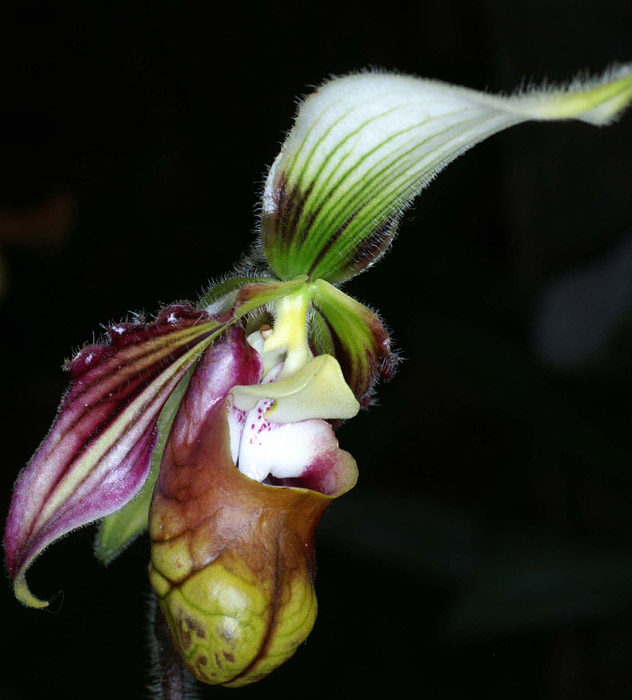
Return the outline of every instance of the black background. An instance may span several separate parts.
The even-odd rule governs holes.
[[[336,502],[324,519],[318,539],[320,615],[313,634],[288,664],[259,685],[238,691],[203,689],[201,698],[230,693],[246,697],[307,698],[413,694],[434,700],[481,693],[490,698],[624,698],[632,693],[632,544],[631,332],[628,310],[596,357],[578,367],[551,367],[533,352],[533,331],[540,294],[554,276],[595,261],[631,230],[632,118],[628,113],[615,127],[599,130],[580,124],[527,124],[495,137],[449,167],[408,212],[392,251],[379,265],[349,284],[345,290],[381,310],[405,359],[396,378],[380,391],[380,404],[342,428],[338,437],[359,463],[361,478],[355,490]],[[27,3],[3,9],[0,79],[0,247],[8,277],[0,305],[2,509],[6,513],[13,479],[48,429],[66,382],[60,362],[109,321],[177,299],[195,299],[208,280],[229,270],[254,237],[257,194],[294,113],[295,98],[330,75],[373,65],[500,92],[513,89],[523,78],[565,80],[583,68],[599,71],[614,60],[632,60],[632,13],[629,0],[517,2],[420,1],[412,4],[219,4],[213,9],[173,3],[85,4],[82,9]],[[46,597],[63,588],[65,600],[56,614],[27,610],[12,600],[8,578],[1,601],[5,643],[0,684],[1,699],[142,697],[147,667],[145,631],[147,540],[141,539],[107,570],[92,558],[93,528],[86,528],[56,545],[38,560],[28,578],[35,593]]]

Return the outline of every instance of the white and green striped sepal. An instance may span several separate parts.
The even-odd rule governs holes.
[[[292,130],[268,175],[263,197],[261,221],[261,245],[274,274],[285,280],[302,274],[336,283],[346,280],[369,266],[384,253],[393,238],[400,214],[441,169],[467,149],[498,131],[528,120],[560,120],[574,118],[596,125],[608,124],[632,99],[632,63],[607,70],[599,79],[576,80],[563,87],[547,87],[519,92],[511,96],[496,96],[435,81],[383,73],[364,73],[336,79],[324,84],[301,104]]]

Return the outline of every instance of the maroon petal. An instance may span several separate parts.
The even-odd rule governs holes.
[[[184,303],[164,308],[153,323],[119,323],[108,330],[109,342],[84,347],[67,366],[71,376],[71,384],[49,433],[16,482],[5,533],[5,550],[8,569],[14,581],[16,595],[25,604],[43,608],[47,603],[32,596],[24,580],[24,572],[36,556],[49,544],[69,531],[116,511],[134,497],[146,479],[156,438],[156,421],[167,398],[202,351],[226,324]]]

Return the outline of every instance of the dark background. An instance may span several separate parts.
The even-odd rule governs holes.
[[[288,664],[259,685],[238,691],[209,689],[200,696],[311,698],[410,694],[440,700],[481,693],[487,698],[620,699],[632,694],[632,435],[632,316],[624,244],[631,233],[632,114],[603,131],[581,124],[527,124],[495,137],[449,167],[408,212],[393,250],[379,265],[349,284],[345,290],[381,310],[405,359],[396,378],[380,391],[380,404],[341,429],[341,445],[355,455],[362,475],[355,490],[333,505],[318,534],[320,619],[307,643]],[[0,305],[2,496],[4,518],[13,480],[47,430],[66,382],[61,361],[109,321],[177,299],[196,298],[208,280],[227,271],[253,239],[258,191],[294,113],[295,98],[326,77],[371,65],[506,92],[526,78],[564,80],[582,69],[601,70],[613,60],[632,60],[632,11],[629,0],[478,2],[420,0],[414,3],[218,5],[213,11],[167,2],[113,4],[85,3],[80,11],[27,3],[3,10],[0,79],[0,243],[4,273]],[[46,597],[63,588],[66,599],[56,614],[27,610],[12,600],[8,578],[1,601],[5,644],[0,677],[1,700],[141,698],[147,670],[145,631],[147,541],[140,540],[106,571],[92,557],[93,528],[86,528],[53,547],[37,561],[28,578],[35,593]],[[551,283],[570,273],[589,279],[535,339]]]

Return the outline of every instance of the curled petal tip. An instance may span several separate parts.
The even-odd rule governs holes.
[[[26,582],[24,573],[20,573],[15,579],[13,584],[14,590],[14,594],[18,601],[24,605],[32,608],[43,609],[49,607],[49,601],[43,600],[38,598],[32,594]]]

